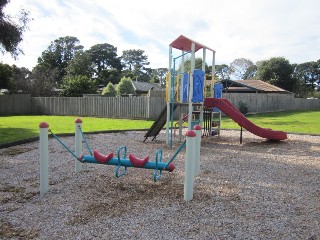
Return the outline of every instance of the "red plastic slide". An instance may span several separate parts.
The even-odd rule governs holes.
[[[272,140],[283,140],[287,139],[287,135],[285,132],[281,131],[276,131],[269,129],[262,128],[256,125],[249,120],[237,109],[226,99],[222,98],[206,98],[204,102],[204,106],[209,107],[216,107],[222,111],[225,114],[236,122],[242,127],[249,131],[250,132],[260,137]]]

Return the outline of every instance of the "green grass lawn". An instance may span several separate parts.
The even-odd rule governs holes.
[[[39,122],[47,122],[49,125],[49,127],[55,134],[60,133],[74,133],[74,121],[76,117],[72,116],[5,116],[0,118],[0,144],[6,143],[28,138],[37,137],[39,134]],[[115,130],[138,129],[147,129],[152,125],[153,121],[136,120],[118,119],[99,118],[87,117],[81,117],[83,124],[83,131],[86,132],[102,131],[107,130]]]
[[[6,143],[38,136],[39,132],[39,123],[44,121],[48,123],[50,127],[49,128],[55,133],[74,133],[74,121],[76,117],[70,116],[4,116],[0,118],[0,144]],[[320,111],[307,111],[303,112],[286,112],[251,115],[247,116],[250,120],[260,127],[269,128],[276,130],[281,130],[287,132],[314,134],[320,134],[320,126],[319,122],[320,116]],[[144,129],[148,129],[152,125],[153,121],[119,119],[118,119],[82,117],[83,123],[83,132],[91,132],[109,130]],[[222,128],[233,129],[239,129],[240,127],[230,119],[225,117],[222,120]]]
[[[284,131],[290,133],[297,133],[316,134],[320,134],[320,122],[319,124],[320,116],[320,111],[307,111],[297,112],[292,111],[292,112],[267,113],[263,114],[251,115],[246,116],[248,119],[257,125],[264,128],[270,128],[274,130],[279,130]],[[240,129],[237,123],[229,118],[223,116],[222,123],[222,128],[233,129]]]

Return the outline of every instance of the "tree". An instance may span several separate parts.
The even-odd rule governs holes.
[[[190,72],[191,70],[191,59],[189,58],[185,60],[184,65],[184,72]],[[195,69],[202,69],[202,58],[195,58]],[[210,73],[210,69],[206,63],[205,66],[205,73]],[[179,68],[179,71],[181,71],[181,65]]]
[[[59,73],[57,68],[53,69],[51,69],[44,65],[40,65],[38,64],[33,68],[30,78],[29,76],[30,82],[30,91],[31,95],[36,97],[39,96],[46,96],[44,97],[50,96],[53,94],[53,90],[56,84],[55,85],[56,80],[58,77]]]
[[[279,87],[285,89],[289,91],[293,91],[295,87],[296,83],[296,79],[292,77],[293,73],[293,67],[289,62],[288,60],[282,57],[275,57],[268,60],[264,60],[257,63],[257,69],[256,78],[262,80]]]
[[[247,68],[245,74],[244,72],[243,78],[244,80],[251,79],[255,79],[256,74],[257,70],[257,66],[255,65],[253,65]]]
[[[90,79],[86,76],[81,76],[77,75],[79,76],[69,76],[65,78],[64,77],[63,83],[62,85],[63,89],[61,93],[62,96],[73,97],[82,97],[83,94],[92,94],[96,93],[96,81],[94,81]]]
[[[14,65],[13,66],[13,92],[16,93],[22,92],[25,93],[29,93],[31,90],[31,85],[30,78],[31,72],[29,69],[25,68],[24,67],[20,68]]]
[[[38,64],[43,68],[47,69],[47,71],[51,70],[57,73],[55,81],[58,85],[61,82],[67,71],[67,67],[70,61],[75,57],[77,53],[83,51],[83,46],[81,45],[79,40],[75,37],[69,36],[61,37],[51,42],[48,48],[42,54],[38,59]]]
[[[2,88],[6,89],[11,90],[13,86],[13,69],[10,65],[6,64],[4,64],[0,63],[0,89]]]
[[[254,65],[252,61],[244,58],[237,58],[239,59],[235,59],[230,65],[231,76],[237,80],[245,79],[244,78],[244,76],[248,68]]]
[[[77,52],[74,57],[69,63],[66,69],[66,75],[71,76],[76,76],[78,75],[83,76],[87,76],[88,78],[92,78],[94,74],[94,69],[92,60],[90,54],[87,52]]]
[[[222,80],[230,80],[230,73],[231,71],[228,65],[224,64],[220,64],[222,65],[216,65],[215,68],[215,74],[217,79]]]
[[[117,92],[114,86],[110,81],[107,86],[104,89],[102,93],[103,96],[110,97],[115,97],[117,94]]]
[[[105,43],[101,44],[97,44],[91,47],[88,51],[90,55],[92,60],[96,78],[99,84],[104,84],[105,86],[108,82],[112,82],[114,84],[118,83],[120,79],[120,75],[121,73],[122,67],[120,59],[117,54],[117,48],[109,44]]]
[[[116,88],[118,95],[134,94],[135,92],[135,90],[134,90],[131,78],[129,78],[123,77],[120,81],[120,82],[117,86],[117,90]]]
[[[18,21],[18,23],[12,19],[14,18],[5,14],[4,12],[4,8],[11,0],[0,0],[0,50],[2,53],[9,52],[15,60],[19,54],[24,52],[19,48],[19,44],[23,39],[23,34],[27,28],[27,26],[30,20],[29,16],[29,12],[24,9],[20,10],[20,15]]]
[[[150,64],[148,61],[148,56],[144,54],[144,50],[136,49],[130,49],[132,50],[127,50],[123,51],[122,58],[122,62],[125,68],[124,75],[125,76],[135,79],[140,79],[143,74],[145,74],[146,70],[145,66],[146,66]],[[145,81],[150,81],[147,79],[145,79]]]
[[[302,86],[304,86],[305,92],[305,96],[307,96],[307,92],[311,92],[311,94],[317,89],[319,89],[320,73],[320,60],[316,61],[318,62],[312,61],[313,62],[308,62],[296,65],[294,68],[294,75]]]
[[[159,84],[163,86],[165,86],[166,82],[165,84],[166,80],[166,75],[168,72],[168,68],[159,68],[155,69],[155,75],[158,80],[159,78]]]

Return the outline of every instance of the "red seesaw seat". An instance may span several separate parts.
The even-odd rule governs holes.
[[[103,164],[108,162],[110,159],[114,157],[114,153],[112,153],[112,152],[107,155],[105,155],[101,154],[98,150],[94,150],[94,154],[93,152],[94,157],[99,163],[103,163]]]
[[[133,154],[129,154],[129,159],[133,166],[136,167],[144,167],[147,163],[149,160],[149,156],[145,157],[144,159],[140,159],[138,158]]]

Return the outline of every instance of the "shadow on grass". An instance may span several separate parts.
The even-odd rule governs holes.
[[[25,128],[0,128],[0,148],[5,148],[7,147],[21,144],[35,141],[39,139],[37,131]]]

